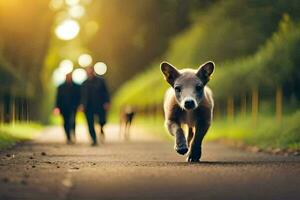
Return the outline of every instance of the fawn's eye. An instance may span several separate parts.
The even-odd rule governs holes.
[[[204,88],[200,85],[197,85],[195,88],[197,92],[199,92]]]
[[[176,93],[180,93],[181,91],[181,87],[179,86],[175,86],[174,88]]]

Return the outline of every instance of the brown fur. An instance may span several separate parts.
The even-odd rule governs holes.
[[[181,70],[176,70],[176,68],[170,69],[166,66],[162,66],[162,70],[167,80],[172,87],[169,88],[166,93],[164,102],[165,122],[166,127],[171,135],[175,136],[175,149],[180,154],[185,154],[189,149],[188,161],[193,162],[199,161],[201,154],[201,147],[202,141],[206,133],[210,126],[212,120],[213,104],[214,104],[211,90],[205,85],[208,81],[211,74],[214,68],[214,64],[212,62],[212,70],[207,77],[198,74],[206,64],[202,65],[198,70],[187,69]],[[203,84],[203,94],[200,99],[194,100],[198,103],[194,109],[184,109],[183,106],[181,95],[190,95],[194,92],[193,88],[198,84]],[[174,88],[177,85],[185,86],[186,89],[179,94],[176,95]],[[188,127],[187,141],[182,127],[185,123]],[[168,79],[170,75],[173,80]],[[201,72],[202,75],[205,72]]]

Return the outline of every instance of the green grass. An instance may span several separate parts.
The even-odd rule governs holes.
[[[253,124],[251,118],[247,117],[239,117],[234,120],[230,122],[222,120],[216,120],[211,128],[210,132],[205,139],[210,140],[227,139],[235,141],[240,141],[248,145],[254,145],[259,147],[263,149],[271,148],[296,149],[300,149],[300,125],[299,121],[300,117],[300,111],[298,111],[293,114],[283,117],[281,123],[277,123],[274,117],[260,117],[256,125]]]
[[[0,149],[8,148],[9,147],[21,141],[27,141],[33,139],[39,132],[42,128],[42,126],[38,124],[32,123],[18,123],[14,124],[4,124],[0,125]]]
[[[263,149],[274,148],[290,149],[299,150],[300,148],[300,111],[298,111],[293,114],[284,116],[280,124],[276,122],[275,117],[271,116],[260,116],[256,125],[254,125],[250,116],[244,117],[239,116],[234,119],[235,120],[229,121],[223,118],[218,119],[214,120],[210,129],[205,138],[205,141],[209,141],[228,140],[235,142],[240,142],[244,144],[253,146],[257,146]],[[169,133],[168,134],[163,125],[163,118],[156,118],[136,117],[138,118],[134,121],[134,125],[145,128],[153,134],[168,140],[172,140],[172,138]]]
[[[63,123],[63,119],[61,115],[57,115],[51,114],[49,117],[49,123],[52,125],[62,125]],[[79,124],[84,124],[86,123],[86,119],[83,112],[78,112],[76,116],[76,123]]]
[[[152,134],[159,138],[171,141],[172,140],[172,136],[168,133],[164,126],[164,121],[162,117],[155,117],[157,118],[151,117],[138,117],[134,120],[133,125],[144,129],[151,134]]]

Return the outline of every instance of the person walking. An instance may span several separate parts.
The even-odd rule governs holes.
[[[93,67],[87,67],[86,70],[88,78],[83,82],[81,90],[81,102],[87,121],[90,135],[92,139],[92,144],[93,146],[97,145],[97,134],[96,136],[94,121],[95,123],[95,117],[98,117],[98,122],[100,126],[100,132],[102,137],[104,138],[104,126],[106,123],[106,115],[110,105],[110,98],[108,90],[105,81],[102,77],[96,76]]]
[[[70,144],[75,142],[75,130],[76,122],[75,122],[77,110],[78,107],[80,102],[80,85],[77,84],[73,82],[72,77],[72,73],[70,73],[66,75],[66,79],[64,83],[59,86],[57,90],[56,103],[56,107],[54,110],[55,113],[59,113],[62,115],[64,123],[64,128],[67,140],[67,144]]]

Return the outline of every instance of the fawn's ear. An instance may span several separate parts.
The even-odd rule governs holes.
[[[170,64],[166,62],[162,62],[161,65],[161,70],[164,76],[166,81],[172,86],[173,86],[175,81],[180,75],[179,71],[176,68]]]
[[[205,83],[207,83],[210,79],[211,74],[214,72],[215,65],[214,62],[210,61],[207,62],[200,66],[196,74],[197,74],[198,77]]]

